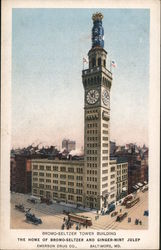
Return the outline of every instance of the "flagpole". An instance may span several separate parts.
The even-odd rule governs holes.
[[[84,59],[82,60],[83,62],[83,71],[84,69]]]
[[[112,72],[112,61],[110,59],[110,72]]]

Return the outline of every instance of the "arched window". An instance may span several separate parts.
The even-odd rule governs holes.
[[[99,56],[98,61],[98,66],[101,66],[101,58]]]
[[[106,67],[106,60],[104,60],[103,63],[104,67]]]
[[[96,59],[94,58],[92,58],[92,67],[95,67],[96,65]]]

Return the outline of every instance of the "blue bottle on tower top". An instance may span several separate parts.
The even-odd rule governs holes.
[[[92,18],[93,20],[92,36],[92,48],[96,47],[100,47],[104,48],[104,30],[102,24],[103,15],[102,14],[97,12],[98,13],[93,14]]]

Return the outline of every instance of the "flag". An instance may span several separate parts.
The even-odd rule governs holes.
[[[84,56],[83,58],[83,63],[88,63],[88,58],[87,60]]]
[[[111,62],[111,66],[113,67],[117,67],[117,65],[115,61],[113,59]]]

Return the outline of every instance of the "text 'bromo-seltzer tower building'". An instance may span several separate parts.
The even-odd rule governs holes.
[[[127,176],[128,166],[127,162],[116,162],[116,160],[110,160],[110,108],[110,92],[112,81],[112,74],[106,67],[106,59],[107,53],[104,49],[104,31],[102,25],[103,14],[97,13],[92,16],[93,21],[92,36],[92,47],[88,53],[89,61],[89,69],[84,69],[82,72],[82,79],[85,93],[84,98],[84,161],[80,159],[76,160],[67,159],[65,160],[56,159],[52,160],[44,159],[36,159],[32,160],[32,194],[37,196],[50,198],[59,202],[63,202],[76,205],[80,207],[87,207],[99,210],[106,210],[110,204],[115,202],[124,189],[127,190],[128,181]]]
[[[89,69],[83,70],[82,73],[82,79],[85,92],[84,99],[84,134],[85,164],[85,182],[84,184],[86,188],[86,199],[91,207],[99,209],[103,207],[107,201],[105,200],[115,197],[115,188],[113,193],[110,192],[110,150],[109,146],[110,126],[110,92],[112,81],[112,74],[106,67],[106,59],[107,53],[104,49],[104,30],[102,26],[102,22],[103,16],[100,12],[92,15],[93,22],[92,35],[92,48],[88,51],[89,63]]]

